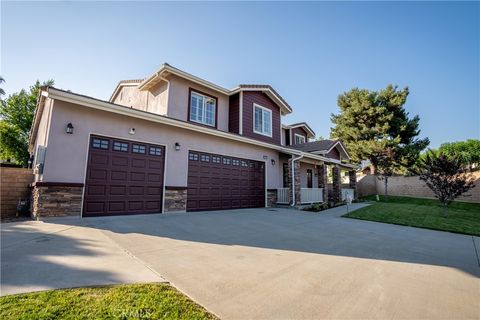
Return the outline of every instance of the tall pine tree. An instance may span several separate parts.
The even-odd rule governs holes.
[[[340,111],[339,115],[331,114],[331,120],[334,125],[331,129],[331,137],[341,140],[346,146],[353,161],[370,160],[374,173],[382,177],[385,183],[385,193],[388,194],[388,177],[397,172],[401,172],[416,162],[421,151],[429,145],[429,138],[419,139],[419,116],[410,117],[404,108],[409,92],[408,87],[398,91],[397,86],[390,85],[379,91],[373,91],[355,88],[338,96],[338,104]]]

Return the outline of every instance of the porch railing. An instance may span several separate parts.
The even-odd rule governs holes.
[[[289,194],[289,188],[278,188],[277,191],[277,203],[280,204],[288,204],[290,203]]]
[[[304,204],[308,204],[320,202],[323,202],[323,189],[321,188],[301,188],[301,194],[300,192],[301,198],[301,203]]]
[[[350,188],[343,188],[342,187],[341,192],[342,201],[345,201],[347,199],[347,195],[350,195],[352,200],[353,198],[354,200],[354,194],[355,190]]]

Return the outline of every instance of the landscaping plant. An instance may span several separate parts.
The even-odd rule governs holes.
[[[346,146],[353,162],[359,162],[366,159],[370,160],[374,174],[384,180],[385,194],[388,194],[388,177],[395,173],[402,173],[417,161],[420,152],[428,146],[429,142],[428,138],[421,139],[417,138],[420,132],[419,127],[419,116],[410,118],[404,107],[409,93],[408,87],[398,91],[396,86],[390,85],[379,91],[373,91],[355,88],[339,96],[337,102],[341,112],[337,115],[332,114],[331,119],[334,126],[331,130],[331,136],[341,140]]]
[[[448,156],[441,152],[428,151],[422,158],[415,170],[419,177],[433,192],[443,205],[444,209],[444,215],[448,216],[448,205],[459,196],[474,187],[474,183],[472,175],[465,171],[464,163],[461,158],[454,156]]]
[[[34,115],[38,96],[41,86],[53,85],[53,79],[43,83],[37,82],[27,90],[22,89],[20,92],[10,95],[5,99],[1,99],[0,104],[0,137],[0,159],[10,159],[14,162],[26,166],[28,162],[29,155],[28,148],[28,138]]]

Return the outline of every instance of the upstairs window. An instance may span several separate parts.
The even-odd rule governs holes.
[[[306,142],[306,140],[305,136],[297,134],[295,134],[295,144],[302,144]]]
[[[217,102],[215,98],[201,94],[192,90],[190,93],[190,121],[214,127],[216,126],[215,120],[216,118],[216,108]]]
[[[254,104],[254,131],[255,133],[271,137],[272,135],[272,111],[256,104]]]

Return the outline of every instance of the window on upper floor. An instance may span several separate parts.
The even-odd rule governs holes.
[[[302,144],[306,142],[306,140],[305,136],[297,134],[295,134],[295,144]]]
[[[254,132],[260,134],[265,135],[271,137],[272,135],[272,111],[266,108],[256,104],[255,103],[253,107],[254,109]]]
[[[190,116],[189,114],[190,121],[214,127],[216,126],[216,108],[217,102],[215,98],[193,91],[191,91],[190,94]]]

